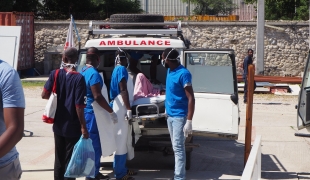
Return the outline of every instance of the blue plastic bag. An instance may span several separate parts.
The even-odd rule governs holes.
[[[64,177],[74,178],[83,177],[89,177],[94,178],[95,176],[95,152],[92,144],[92,140],[90,138],[86,139],[85,139],[81,136],[80,140],[78,141],[74,147],[74,149],[69,163],[66,170]]]

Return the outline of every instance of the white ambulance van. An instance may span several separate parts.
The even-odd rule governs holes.
[[[196,102],[193,120],[193,136],[210,136],[238,139],[239,111],[236,66],[234,50],[230,49],[189,49],[189,42],[182,37],[181,22],[137,22],[107,22],[91,21],[89,24],[89,37],[84,48],[80,50],[79,63],[79,68],[84,67],[86,60],[86,49],[94,46],[100,50],[100,66],[98,70],[104,72],[104,80],[109,90],[109,88],[112,72],[114,68],[115,52],[118,47],[130,54],[131,50],[137,53],[143,54],[137,66],[145,75],[149,77],[150,63],[150,58],[154,55],[158,55],[158,60],[165,48],[174,48],[178,50],[181,56],[180,61],[192,74],[192,82]],[[140,126],[134,128],[136,134],[139,138],[135,146],[135,151],[142,150],[155,150],[162,151],[165,155],[172,154],[171,142],[167,126],[164,109],[161,108],[165,99],[156,98],[153,102],[149,103],[134,104],[133,111],[135,115],[135,120]],[[193,143],[193,138],[192,136],[186,139],[187,160],[186,169],[190,169],[190,156],[192,149],[197,145]],[[157,68],[157,79],[165,87],[167,71],[159,62]],[[121,26],[124,28],[117,28]],[[132,28],[134,26],[139,28]]]

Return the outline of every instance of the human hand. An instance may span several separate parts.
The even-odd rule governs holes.
[[[118,123],[118,118],[115,112],[112,112],[111,114],[110,112],[110,116],[114,124]]]
[[[188,137],[188,134],[192,134],[192,120],[187,120],[185,125],[183,129],[184,135],[186,137]]]
[[[86,127],[82,127],[81,130],[82,134],[84,139],[88,139],[89,138],[89,134],[87,128]]]
[[[127,121],[132,119],[132,111],[131,110],[127,110],[127,111],[126,115],[125,120],[127,120]]]

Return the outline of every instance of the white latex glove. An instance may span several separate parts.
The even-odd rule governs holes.
[[[110,112],[110,116],[114,124],[116,124],[118,122],[118,118],[115,112],[112,112],[111,114]]]
[[[132,118],[132,111],[131,110],[127,110],[127,111],[126,115],[125,120],[131,120]]]
[[[188,137],[188,134],[192,134],[192,120],[187,120],[185,125],[184,126],[183,130],[185,138],[186,137]]]

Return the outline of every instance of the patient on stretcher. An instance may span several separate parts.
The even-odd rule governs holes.
[[[151,97],[162,95],[166,94],[165,93],[165,90],[153,87],[152,83],[148,80],[144,74],[140,73],[138,75],[137,73],[134,89],[134,101],[140,98]]]
[[[139,114],[140,115],[147,115],[160,113],[164,113],[165,111],[165,105],[164,107],[165,101],[165,90],[163,89],[158,88],[154,87],[148,79],[142,73],[138,73],[136,78],[134,90],[134,100],[132,108],[132,114],[136,116],[136,109],[137,105],[150,104],[155,104],[156,106],[146,106],[140,107],[138,108]],[[158,106],[159,112],[157,112],[157,108]]]

